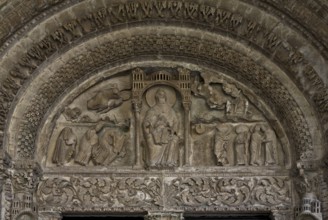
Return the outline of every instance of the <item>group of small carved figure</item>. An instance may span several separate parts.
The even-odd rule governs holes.
[[[264,125],[256,125],[251,128],[245,125],[238,125],[234,130],[236,132],[233,132],[233,127],[227,124],[222,124],[217,126],[214,138],[214,152],[216,156],[217,161],[217,165],[221,166],[228,165],[232,165],[243,166],[247,165],[258,166],[268,166],[277,164],[277,160],[276,137],[274,132],[268,127]],[[233,147],[233,157],[233,161],[229,161],[228,152],[228,147]]]
[[[78,143],[77,138],[71,127],[67,127],[63,128],[58,137],[52,158],[52,162],[60,166],[70,163],[74,159],[74,163],[86,166],[91,162],[95,165],[104,165],[112,163],[116,158],[125,156],[126,152],[124,147],[124,143],[126,139],[126,136],[114,130],[105,130],[101,135],[102,126],[97,126],[86,131]]]

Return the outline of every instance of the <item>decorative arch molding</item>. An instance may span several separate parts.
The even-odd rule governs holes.
[[[320,154],[321,143],[312,143],[311,133],[319,135],[315,140],[320,140],[320,133],[314,130],[310,132],[310,128],[316,128],[314,124],[309,126],[302,111],[288,108],[297,108],[297,101],[293,102],[293,97],[286,98],[289,94],[286,87],[282,85],[283,80],[289,79],[281,74],[275,74],[275,71],[281,71],[279,68],[269,64],[268,60],[264,61],[251,61],[250,57],[254,55],[254,59],[258,59],[258,54],[246,54],[248,49],[239,44],[232,51],[229,47],[234,47],[232,42],[229,39],[209,34],[208,36],[196,31],[189,30],[190,36],[186,36],[182,30],[181,35],[172,28],[165,28],[161,29],[153,27],[146,28],[130,28],[128,32],[123,31],[113,32],[109,41],[106,34],[96,40],[86,41],[64,55],[63,53],[60,59],[51,63],[52,67],[47,67],[43,72],[40,68],[40,77],[44,76],[43,81],[49,81],[51,82],[40,86],[35,83],[30,86],[33,90],[24,92],[22,97],[29,97],[30,103],[32,102],[29,112],[20,112],[12,118],[22,118],[27,117],[25,121],[20,125],[14,123],[13,129],[19,126],[25,135],[15,135],[18,137],[17,142],[23,144],[17,148],[21,148],[22,157],[33,158],[34,150],[30,147],[34,146],[34,138],[37,132],[37,125],[42,119],[42,115],[46,112],[52,101],[56,100],[56,93],[60,94],[63,88],[56,85],[69,85],[93,69],[97,69],[99,65],[105,64],[135,56],[172,56],[169,54],[176,54],[180,57],[187,57],[191,59],[197,59],[210,60],[213,64],[229,70],[234,73],[237,78],[241,78],[243,82],[253,84],[262,94],[268,96],[263,100],[269,100],[268,104],[275,108],[280,107],[279,113],[276,113],[283,124],[285,119],[289,125],[294,127],[290,132],[294,132],[292,140],[295,142],[295,146],[300,148],[296,154],[299,159],[302,153],[304,159],[311,155],[312,147],[317,146],[319,155]],[[147,32],[160,33],[162,29],[166,33],[161,36],[153,35],[142,35],[137,33]],[[268,70],[255,63],[261,62],[269,68],[273,68],[271,75]],[[121,44],[130,45],[125,48],[111,46]],[[198,40],[200,36],[208,39],[207,43]],[[107,54],[102,59],[94,60],[94,57],[103,56],[100,54]],[[305,113],[312,115],[310,106]],[[134,45],[138,40],[140,47],[134,48]],[[128,33],[133,37],[121,38]],[[30,153],[23,153],[24,149],[30,149]],[[286,100],[294,103],[287,105]],[[213,52],[212,45],[217,45]],[[39,87],[39,92],[32,91]],[[40,97],[33,97],[36,92]],[[34,115],[33,112],[39,112],[39,115]],[[110,39],[118,39],[118,43],[113,40]],[[302,106],[306,103],[303,99]],[[180,47],[172,47],[172,44]],[[190,45],[196,45],[191,49]],[[293,95],[299,98],[300,95]],[[7,146],[14,146],[14,143]],[[57,72],[61,76],[56,76]],[[79,65],[82,62],[84,66]],[[81,71],[77,72],[80,67]],[[296,88],[291,91],[295,92]],[[76,69],[76,73],[72,72]],[[300,132],[295,132],[300,129]],[[132,33],[136,34],[134,37]],[[20,110],[27,110],[27,108]]]
[[[12,71],[10,78],[6,81],[7,87],[3,89],[4,95],[9,96],[8,98],[17,92],[14,92],[18,89],[20,84],[23,83],[23,79],[27,77],[33,69],[35,69],[37,64],[39,63],[51,54],[51,51],[55,51],[56,49],[62,48],[68,43],[78,37],[85,34],[89,35],[88,32],[92,32],[102,30],[107,27],[111,27],[111,23],[108,23],[110,17],[107,18],[106,15],[111,16],[105,10],[103,15],[105,20],[103,24],[96,24],[98,18],[92,17],[92,12],[85,12],[84,19],[78,17],[70,21],[66,19],[64,15],[62,16],[58,16],[57,20],[61,18],[66,20],[63,20],[59,23],[66,24],[71,24],[71,22],[75,23],[77,32],[75,34],[65,29],[64,25],[63,27],[58,26],[58,22],[53,22],[54,26],[49,25],[52,21],[43,23],[48,25],[43,27],[45,28],[50,27],[47,33],[53,33],[48,37],[44,38],[45,41],[39,43],[33,48],[31,48],[27,54],[21,58],[20,64],[16,65]],[[315,69],[319,68],[311,68],[308,64],[302,57],[302,51],[297,52],[292,50],[293,46],[289,42],[285,42],[279,39],[277,34],[278,28],[272,29],[273,31],[271,35],[266,30],[266,29],[270,30],[272,28],[268,28],[265,26],[271,24],[268,22],[264,24],[255,24],[255,27],[257,27],[257,31],[261,31],[257,34],[251,32],[249,37],[245,36],[238,32],[243,31],[247,34],[247,29],[242,28],[243,26],[242,20],[246,25],[250,18],[244,18],[240,21],[235,22],[236,27],[230,27],[229,24],[234,24],[233,20],[230,19],[235,19],[233,12],[225,11],[221,8],[217,9],[215,7],[209,8],[224,14],[226,12],[230,16],[228,20],[223,20],[217,24],[219,29],[212,29],[215,30],[224,30],[233,35],[230,37],[236,36],[242,37],[248,39],[251,44],[253,43],[258,46],[261,45],[259,48],[263,48],[264,50],[263,52],[268,54],[272,53],[273,57],[280,58],[276,61],[281,64],[286,63],[285,65],[287,69],[286,73],[292,73],[300,69],[304,69],[307,70],[302,73],[307,76],[317,85],[322,84],[323,86],[317,86],[319,87],[324,89],[324,82],[320,78],[316,78],[312,73],[315,73]],[[24,48],[28,48],[30,44],[29,40],[22,43],[17,49],[12,50],[16,51],[14,56],[17,56],[18,49],[19,47],[21,51],[23,44]],[[200,20],[214,28],[215,26],[212,25],[217,23],[213,23],[215,19],[209,20],[204,18]],[[318,101],[324,106],[325,101],[323,93],[319,93],[322,95],[318,95]],[[31,37],[36,34],[38,38],[43,37],[37,34],[41,32],[39,32],[36,28],[35,32],[31,32]],[[96,22],[93,30],[85,30],[88,26],[93,24],[93,22]],[[258,38],[265,39],[265,36],[269,37],[266,41],[260,42],[256,42]],[[290,60],[296,54],[301,57],[297,57],[297,62]],[[295,63],[294,70],[288,68],[292,67],[289,62]],[[17,69],[17,65],[23,65],[23,70]],[[275,40],[271,44],[271,46],[268,45],[271,38]],[[114,6],[120,8],[125,8],[121,4]],[[49,48],[41,53],[42,47]],[[192,19],[187,17],[187,22],[192,22]],[[16,80],[12,78],[17,78],[21,82],[17,84]],[[124,17],[124,19],[133,19],[133,17]],[[176,21],[176,16],[172,15],[174,19],[171,21]],[[10,85],[14,91],[10,91],[9,85]],[[277,19],[275,22],[273,18],[272,23],[277,23]],[[302,64],[304,66],[301,68],[298,64]],[[83,11],[83,6],[80,6],[81,10]],[[65,37],[62,40],[59,36]],[[185,19],[182,15],[180,19]],[[181,7],[186,7],[186,5],[182,5]],[[296,84],[297,84],[298,80],[295,80]],[[322,89],[319,90],[322,92],[324,91]],[[79,24],[75,22],[80,21]],[[89,17],[91,20],[86,19]],[[84,8],[90,8],[89,6]],[[87,16],[88,13],[91,16]],[[144,18],[147,20],[147,16]],[[88,23],[82,23],[86,21]],[[275,47],[275,46],[277,46],[277,51]],[[218,16],[223,16],[219,14]],[[115,25],[116,27],[119,23]],[[262,34],[259,34],[261,32],[262,30]],[[258,36],[263,36],[263,38]],[[302,41],[300,38],[300,43]],[[309,92],[312,94],[314,92]],[[65,14],[66,12],[62,12]],[[119,20],[115,21],[119,22]],[[58,35],[56,38],[56,34]],[[188,25],[188,23],[185,24]],[[88,25],[86,26],[82,25]],[[325,110],[322,111],[325,112]]]
[[[20,14],[20,22],[9,16],[0,21],[0,54],[0,144],[2,148],[0,159],[0,183],[2,194],[0,216],[7,220],[20,218],[16,211],[21,209],[28,218],[59,219],[66,213],[149,212],[147,219],[175,218],[180,220],[183,212],[232,212],[271,213],[274,219],[305,219],[309,208],[312,216],[320,220],[328,211],[328,194],[323,163],[328,139],[327,46],[327,4],[322,0],[298,2],[291,0],[283,4],[278,1],[178,1],[168,0],[123,2],[118,0],[112,1],[61,1],[31,0],[29,5],[13,0],[0,2],[3,11],[0,16]],[[258,135],[262,157],[257,164],[250,146]],[[110,118],[109,112],[121,112],[131,121],[125,125],[116,118]],[[218,117],[212,121],[197,115],[197,111]],[[156,104],[150,104],[147,94],[158,95]],[[87,162],[78,159],[79,151],[89,155]],[[176,92],[174,104],[164,105],[172,96]],[[165,147],[176,151],[154,151]],[[12,21],[12,30],[7,27],[6,21]],[[108,102],[98,101],[108,94]],[[105,156],[114,152],[118,155],[112,158]],[[141,79],[132,76],[139,71]],[[91,152],[82,148],[90,145]],[[102,150],[102,157],[94,149]],[[240,154],[245,144],[245,154]],[[164,156],[158,159],[158,152]],[[244,134],[246,142],[241,141]]]

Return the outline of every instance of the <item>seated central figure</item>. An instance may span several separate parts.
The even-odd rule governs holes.
[[[143,127],[144,135],[147,146],[147,163],[150,168],[167,168],[174,167],[178,166],[179,150],[179,139],[178,135],[179,127],[179,123],[177,115],[174,109],[170,105],[167,101],[167,95],[165,89],[160,88],[156,91],[155,96],[156,104],[149,109],[146,113],[143,123]]]

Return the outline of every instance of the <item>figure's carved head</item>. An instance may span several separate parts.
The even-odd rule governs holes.
[[[68,127],[65,127],[62,132],[64,141],[65,141],[66,145],[75,145],[77,141],[77,138],[75,134],[74,134],[72,129]]]
[[[167,97],[166,98],[166,93],[164,89],[158,89],[156,92],[155,96],[156,102],[157,103],[163,104],[166,103]]]

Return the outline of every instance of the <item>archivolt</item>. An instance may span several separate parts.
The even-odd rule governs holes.
[[[60,11],[55,15],[37,23],[28,33],[28,38],[21,38],[7,49],[7,54],[1,61],[2,74],[1,79],[3,83],[0,94],[2,108],[0,122],[3,131],[8,113],[13,114],[14,109],[20,113],[18,120],[21,127],[17,137],[21,146],[19,156],[33,158],[35,134],[43,115],[64,89],[76,80],[94,69],[106,64],[117,61],[144,55],[182,57],[221,66],[237,74],[237,78],[255,87],[282,121],[286,121],[286,125],[291,125],[290,136],[296,146],[300,148],[297,154],[304,159],[314,159],[309,153],[313,145],[319,148],[323,144],[313,142],[320,137],[319,124],[308,125],[309,121],[313,121],[313,115],[327,119],[328,105],[328,97],[325,85],[325,74],[326,61],[318,59],[314,61],[308,54],[314,54],[320,58],[320,53],[313,47],[307,45],[308,41],[298,32],[282,23],[279,19],[254,7],[238,1],[232,3],[211,1],[201,4],[191,0],[181,3],[170,1],[123,3],[111,1],[105,4],[90,0],[74,4]],[[249,46],[249,51],[257,50],[261,53],[249,58],[247,53],[239,53],[232,49],[227,42],[219,42],[213,37],[205,38],[211,35],[206,33],[198,36],[188,36],[191,29],[196,29],[216,34],[218,38],[223,34],[231,38],[230,44],[242,42]],[[269,57],[274,61],[273,65],[283,70],[284,77],[291,85],[296,84],[304,94],[298,95],[297,88],[286,88],[278,77],[265,66],[261,57]],[[20,96],[12,103],[21,86],[38,93],[33,98],[32,105],[22,105],[18,101],[26,95],[21,88]],[[49,71],[49,81],[37,88],[29,89],[37,77],[35,72]],[[160,22],[165,22],[177,28],[186,27],[184,34],[166,33]],[[80,52],[79,56],[66,59],[64,55],[59,59],[54,59],[75,46]],[[146,33],[129,32],[133,27],[150,25],[159,26]],[[81,43],[104,32],[108,33],[105,38],[97,43]],[[55,71],[43,68],[55,60],[60,68]],[[310,106],[313,104],[318,112],[313,114]],[[126,29],[127,31],[119,32],[113,30]],[[8,133],[14,132],[9,126]],[[319,133],[318,137],[313,137],[314,133]],[[313,86],[308,87],[309,81]],[[12,112],[8,112],[11,105]],[[246,7],[251,9],[245,12]],[[305,96],[307,101],[300,97]]]

